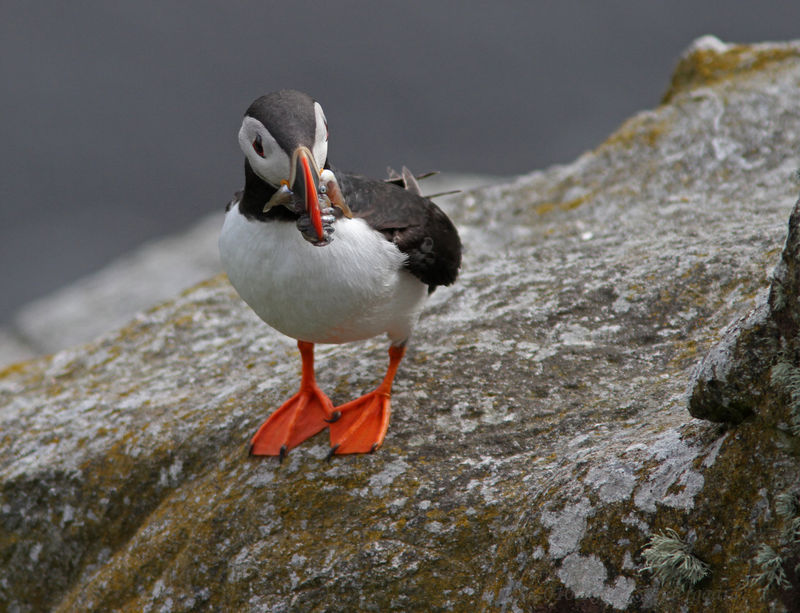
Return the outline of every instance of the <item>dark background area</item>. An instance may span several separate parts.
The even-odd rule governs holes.
[[[255,96],[287,86],[307,91],[322,103],[330,125],[330,158],[340,167],[383,177],[386,166],[510,176],[569,160],[598,144],[633,112],[658,105],[679,55],[693,39],[708,32],[733,43],[797,38],[800,2],[605,1],[385,2],[164,2],[147,0],[127,3],[0,2],[0,138],[0,274],[0,324],[26,302],[94,270],[143,241],[177,231],[210,212],[220,211],[242,180],[242,162],[236,138],[243,111]]]

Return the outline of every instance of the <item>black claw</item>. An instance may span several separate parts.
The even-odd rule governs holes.
[[[340,445],[338,444],[332,447],[326,457],[326,462],[330,462],[335,454]]]
[[[249,446],[248,455],[252,456],[254,455],[253,451],[254,445],[252,444]]]
[[[288,452],[286,445],[282,445],[279,451],[279,457],[278,455],[279,463],[282,463],[286,456]]]
[[[379,445],[377,444],[379,443],[374,443],[371,448],[369,452],[370,453],[374,453],[377,449]]]
[[[336,411],[334,412],[333,412],[330,419],[325,419],[324,421],[328,423],[334,423],[339,420],[341,416],[341,412],[340,411]]]

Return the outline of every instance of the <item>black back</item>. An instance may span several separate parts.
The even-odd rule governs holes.
[[[462,246],[456,228],[442,210],[433,202],[394,184],[346,173],[336,172],[343,196],[354,216],[365,220],[371,227],[380,232],[408,256],[405,267],[425,284],[429,285],[430,292],[438,285],[450,285],[455,281],[460,266]]]

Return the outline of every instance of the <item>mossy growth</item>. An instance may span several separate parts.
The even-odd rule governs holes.
[[[689,590],[709,574],[709,565],[692,554],[692,547],[680,538],[679,534],[674,529],[667,529],[660,534],[653,535],[642,555],[646,563],[642,571],[649,571],[665,586],[677,588],[684,592]]]

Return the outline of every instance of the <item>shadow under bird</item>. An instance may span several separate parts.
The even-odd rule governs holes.
[[[250,454],[284,457],[289,450],[327,427],[330,431],[331,455],[372,452],[382,444],[389,424],[391,386],[413,328],[428,295],[438,286],[454,283],[461,263],[461,243],[454,225],[436,204],[422,196],[414,176],[404,168],[402,176],[385,181],[342,172],[328,161],[328,125],[321,105],[303,92],[283,90],[257,98],[246,111],[238,137],[245,158],[245,187],[228,206],[219,243],[222,264],[234,288],[262,320],[282,333],[297,339],[302,361],[301,389],[270,416],[252,438]],[[337,408],[315,382],[313,344],[353,342],[385,333],[390,337],[389,367],[377,389]]]

